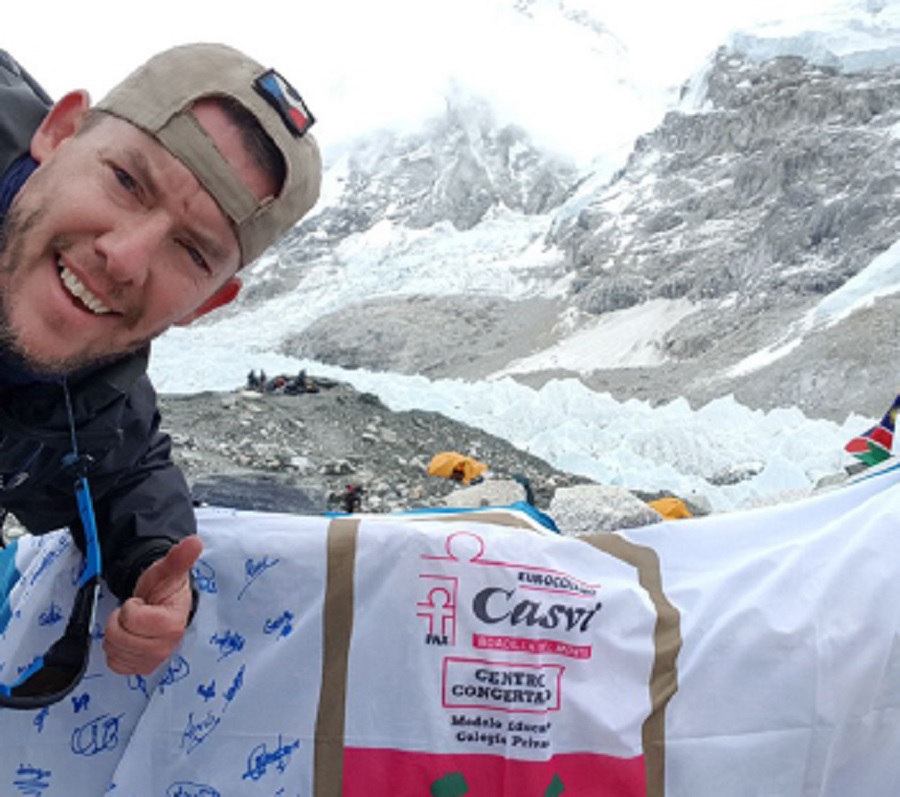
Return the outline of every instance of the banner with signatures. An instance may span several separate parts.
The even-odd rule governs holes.
[[[206,549],[194,573],[203,598],[180,651],[151,678],[121,678],[105,668],[100,636],[112,599],[102,595],[87,676],[67,698],[45,710],[0,712],[0,793],[5,796],[264,797],[480,797],[742,797],[835,797],[892,794],[900,780],[900,621],[895,607],[900,603],[900,470],[888,469],[870,479],[793,504],[572,539],[547,531],[529,513],[513,508],[375,516],[308,517],[203,509],[198,517]],[[71,603],[81,558],[66,532],[21,540],[0,555],[0,681],[9,682],[59,635]]]

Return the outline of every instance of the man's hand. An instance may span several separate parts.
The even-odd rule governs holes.
[[[182,540],[167,552],[166,556],[152,564],[138,579],[133,596],[112,612],[106,624],[104,646],[109,669],[124,675],[148,675],[171,655],[183,637],[192,603],[189,575],[190,571],[203,549],[202,542],[196,535]]]

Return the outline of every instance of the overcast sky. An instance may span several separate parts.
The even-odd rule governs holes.
[[[553,24],[549,16],[535,22],[510,12],[515,0],[358,0],[238,2],[231,0],[160,0],[139,4],[108,0],[49,0],[38,5],[6,2],[3,27],[13,32],[3,44],[55,97],[71,88],[87,88],[97,100],[120,77],[156,51],[175,44],[199,40],[229,42],[283,73],[293,82],[320,121],[315,129],[323,145],[384,124],[412,122],[440,108],[447,77],[497,99],[503,112],[543,134],[549,143],[581,159],[598,136],[617,136],[614,107],[626,116],[639,110],[640,94],[684,82],[733,28],[777,15],[833,6],[833,0],[540,0],[546,7],[590,8],[609,30],[602,54],[571,37],[576,26]]]

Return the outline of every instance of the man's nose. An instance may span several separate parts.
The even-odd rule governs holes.
[[[132,216],[118,220],[105,232],[96,238],[95,248],[104,259],[106,272],[111,279],[118,283],[141,285],[146,280],[153,262],[158,257],[165,234],[165,224],[163,219],[152,214],[145,214],[136,218]]]

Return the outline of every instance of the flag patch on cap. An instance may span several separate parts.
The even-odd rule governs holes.
[[[303,136],[316,120],[298,93],[289,82],[274,69],[270,69],[254,81],[255,88],[280,114],[286,125],[296,136]]]

